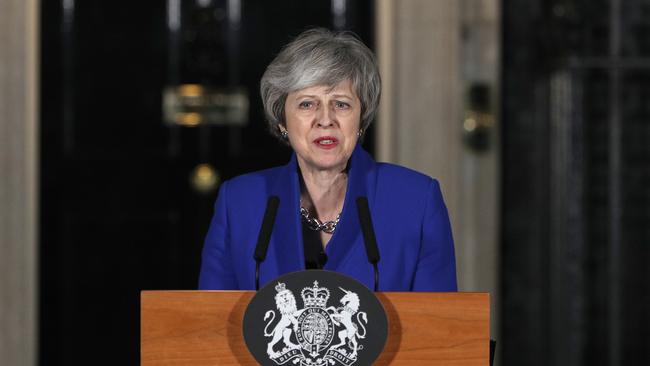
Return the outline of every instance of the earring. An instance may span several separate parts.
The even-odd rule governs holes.
[[[286,130],[281,130],[281,135],[284,140],[288,140],[288,131]]]
[[[363,130],[364,129],[360,128],[357,134],[357,136],[360,138],[361,137],[363,133]]]

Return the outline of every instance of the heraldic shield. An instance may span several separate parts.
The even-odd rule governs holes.
[[[244,338],[249,349],[258,362],[263,365],[321,366],[354,365],[370,365],[379,356],[386,342],[388,326],[386,314],[381,303],[366,286],[351,278],[332,271],[311,270],[287,274],[269,283],[254,296],[249,305],[244,316],[243,327]]]

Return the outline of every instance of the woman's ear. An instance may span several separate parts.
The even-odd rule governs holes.
[[[279,130],[281,135],[284,140],[288,140],[288,132],[284,126],[280,124],[279,123],[278,128]]]

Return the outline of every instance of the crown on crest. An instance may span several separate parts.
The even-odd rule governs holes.
[[[323,287],[318,287],[318,281],[314,281],[313,287],[306,287],[302,289],[301,294],[305,308],[316,307],[325,308],[327,301],[330,297],[330,293],[328,289]]]
[[[286,290],[286,286],[285,283],[280,282],[279,281],[275,287],[275,290],[279,293],[284,291]]]

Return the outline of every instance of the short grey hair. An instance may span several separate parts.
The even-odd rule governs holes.
[[[376,116],[381,92],[381,81],[375,56],[369,48],[363,44],[355,34],[350,32],[334,32],[321,28],[306,30],[284,47],[274,60],[270,63],[261,79],[260,90],[265,113],[271,133],[282,140],[279,130],[279,125],[285,126],[285,102],[289,93],[313,86],[322,85],[333,87],[346,80],[350,80],[361,103],[361,127],[364,132]]]

